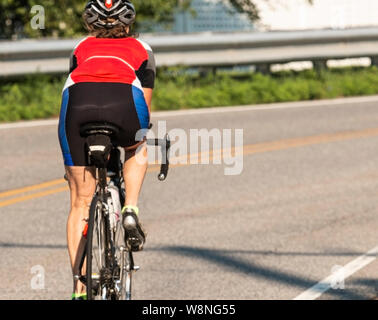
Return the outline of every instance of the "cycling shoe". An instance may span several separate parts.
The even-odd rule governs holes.
[[[128,208],[123,211],[123,225],[125,232],[125,238],[126,248],[130,251],[139,251],[143,250],[143,248],[145,241],[145,233],[139,221],[138,217],[133,209]]]

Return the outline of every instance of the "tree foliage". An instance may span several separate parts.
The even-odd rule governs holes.
[[[48,36],[59,37],[71,37],[85,32],[81,17],[84,8],[87,0],[43,0],[43,3],[39,0],[0,0],[0,38],[44,37]],[[191,0],[133,0],[138,16],[136,28],[141,25],[152,25],[155,23],[172,23],[175,10],[189,8]],[[238,12],[242,12],[247,14],[249,18],[253,21],[259,18],[258,8],[255,0],[218,0],[232,5]],[[45,12],[45,29],[33,29],[30,22],[33,17],[31,10],[33,6],[42,4]]]
[[[0,38],[21,37],[42,37],[46,36],[65,37],[70,37],[84,32],[84,28],[81,17],[87,0],[45,0],[42,2],[39,0],[0,0]],[[174,10],[180,7],[187,8],[191,0],[134,0],[133,2],[136,8],[138,15],[138,23],[148,22],[151,23],[167,23],[172,22]],[[30,23],[33,16],[30,9],[35,5],[39,5],[42,3],[45,13],[45,29],[39,30],[33,30]]]
[[[81,15],[86,2],[74,0],[43,0],[43,6],[45,14],[45,29],[32,30],[31,21],[33,17],[31,10],[33,6],[42,4],[40,0],[0,0],[0,37],[10,38],[11,37],[43,37],[47,36],[66,37],[71,37],[83,31],[83,25],[81,19]]]

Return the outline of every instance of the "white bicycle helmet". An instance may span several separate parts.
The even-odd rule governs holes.
[[[112,28],[119,25],[123,25],[128,26],[135,22],[136,12],[134,5],[128,0],[92,0],[87,3],[85,10],[86,19],[87,23],[94,26],[98,28]],[[108,18],[109,19],[114,19],[114,22],[109,22]]]

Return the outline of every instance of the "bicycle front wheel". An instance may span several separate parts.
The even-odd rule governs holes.
[[[126,250],[125,239],[125,234],[124,229],[121,222],[118,222],[117,229],[115,235],[115,244],[116,249],[115,254],[117,262],[119,263],[120,269],[119,279],[118,279],[117,284],[118,300],[131,300],[132,280],[133,266],[134,268],[133,262],[131,258],[132,257],[131,253]]]
[[[87,253],[86,274],[87,296],[88,300],[103,300],[107,299],[106,275],[105,273],[107,264],[106,261],[106,221],[103,212],[104,208],[103,204],[98,195],[95,195],[90,206],[88,227],[87,240]]]

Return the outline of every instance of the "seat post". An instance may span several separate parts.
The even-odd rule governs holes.
[[[105,168],[98,168],[98,182],[99,186],[103,191],[106,188],[107,184],[107,169]]]

